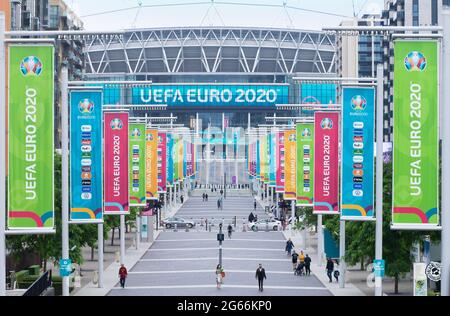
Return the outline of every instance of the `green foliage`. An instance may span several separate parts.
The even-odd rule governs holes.
[[[300,221],[296,221],[293,226],[294,229],[299,230],[303,230],[307,228],[313,227],[317,225],[317,216],[313,214],[313,208],[311,207],[297,207],[296,210],[296,216],[301,219]]]

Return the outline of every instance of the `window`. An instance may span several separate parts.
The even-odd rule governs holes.
[[[59,6],[51,5],[50,8],[50,19],[49,24],[50,28],[54,29],[58,29],[59,27]]]
[[[432,0],[432,9],[431,13],[432,17],[431,16],[432,25],[438,25],[438,0]]]
[[[413,9],[412,16],[412,22],[413,26],[419,26],[419,0],[413,0],[413,6],[412,11]]]

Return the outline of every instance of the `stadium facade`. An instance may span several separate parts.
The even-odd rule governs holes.
[[[177,116],[177,123],[198,131],[202,136],[203,154],[200,159],[220,160],[224,169],[223,161],[239,166],[225,182],[239,182],[244,179],[245,143],[249,126],[253,129],[266,122],[266,117],[275,115],[290,117],[299,115],[298,111],[277,109],[277,105],[308,103],[334,103],[336,98],[335,86],[315,83],[299,84],[293,77],[314,77],[335,76],[336,45],[334,36],[321,32],[283,29],[199,27],[195,28],[166,28],[133,30],[127,31],[121,36],[99,37],[86,42],[85,50],[86,62],[86,77],[90,80],[111,80],[153,82],[147,86],[133,86],[126,89],[116,89],[112,87],[105,89],[105,102],[109,104],[165,105],[167,110],[150,112],[152,116]],[[221,183],[225,180],[213,174],[222,175],[227,171],[213,168],[205,182]],[[144,116],[146,111],[135,109],[132,116]],[[235,144],[236,139],[242,140]]]

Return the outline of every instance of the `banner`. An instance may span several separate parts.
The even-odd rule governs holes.
[[[278,153],[277,152],[277,144],[278,132],[274,129],[273,128],[269,135],[269,155],[268,153],[269,161],[269,186],[272,187],[276,188],[276,178]]]
[[[9,129],[8,140],[8,229],[13,230],[54,230],[54,84],[54,47],[49,45],[10,45],[9,47],[9,98],[8,125]]]
[[[393,187],[393,214],[392,218],[393,226],[408,228],[431,226],[437,226],[439,222],[438,208],[439,198],[439,76],[439,47],[437,41],[413,41],[397,40],[395,44],[395,61],[394,74],[396,79],[394,83],[394,114]]]
[[[296,133],[297,145],[296,143],[297,154],[297,168],[296,166],[297,175],[296,194],[297,198],[296,206],[313,206],[314,179],[312,175],[314,174],[314,157],[315,153],[314,144],[314,123],[302,123],[297,125]]]
[[[258,138],[256,142],[256,160],[255,171],[256,175],[255,175],[257,179],[261,179],[261,142],[259,138]]]
[[[285,165],[285,153],[284,136],[284,132],[278,132],[277,135],[277,145],[276,149],[277,153],[276,166],[276,192],[280,193],[284,193],[285,181],[284,171]]]
[[[343,87],[343,99],[342,138],[341,204],[341,218],[345,220],[368,220],[373,219],[374,215],[374,154],[375,120],[375,88]]]
[[[316,112],[314,116],[315,117],[314,158],[314,206],[313,210],[314,214],[339,214],[339,124],[340,122],[339,113],[333,112]]]
[[[157,180],[158,176],[158,131],[155,129],[147,129],[146,132],[146,192],[146,196],[147,200],[158,200],[158,184]]]
[[[80,90],[70,91],[70,204],[70,220],[83,221],[88,222],[102,220],[103,216],[103,202],[102,141],[102,104],[103,98],[102,91],[88,90],[82,91]]]
[[[180,164],[179,160],[179,156],[180,136],[174,134],[173,137],[173,159],[174,179],[174,183],[176,183],[178,182],[180,177],[179,174],[179,164]]]
[[[271,136],[270,132],[264,136],[264,155],[263,153],[264,161],[264,181],[268,186],[270,183],[270,160],[271,140]]]
[[[158,193],[166,193],[167,189],[167,134],[165,133],[158,133]]]
[[[129,129],[129,147],[130,153],[129,157],[130,171],[130,206],[146,207],[146,165],[145,155],[146,147],[146,123],[131,123]]]
[[[285,177],[284,186],[285,184],[284,193],[284,200],[296,200],[296,176],[297,158],[296,160],[297,152],[297,139],[296,130],[289,130],[284,132],[284,147],[285,151],[284,155],[285,159],[284,165],[285,167],[284,171]]]
[[[174,161],[173,156],[174,158],[174,152],[173,148],[174,142],[172,134],[168,133],[170,134],[167,134],[167,185],[168,187],[172,187],[174,182]]]
[[[128,117],[128,113],[108,112],[104,112],[104,213],[108,215],[116,215],[129,214],[129,158]]]
[[[260,154],[259,152],[260,160],[260,178],[262,182],[265,182],[265,160],[267,155],[266,154],[266,148],[265,150],[266,144],[265,135],[261,135],[263,136],[260,136]]]

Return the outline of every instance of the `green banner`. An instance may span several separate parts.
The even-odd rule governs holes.
[[[129,152],[130,192],[129,196],[130,202],[130,206],[146,206],[146,158],[145,154],[146,150],[146,123],[131,123],[129,126]]]
[[[178,135],[174,135],[174,150],[173,154],[174,160],[174,182],[178,182],[180,180],[179,169],[179,162],[180,164],[179,157],[179,152],[180,140],[180,136]]]
[[[8,124],[9,129],[8,190],[8,228],[12,230],[30,229],[35,231],[54,229],[54,104],[54,47],[49,45],[9,45],[9,99]]]
[[[394,93],[394,115],[393,198],[393,226],[409,227],[429,225],[433,226],[438,225],[439,177],[439,92],[438,87],[439,69],[439,47],[437,41],[411,40],[399,40],[395,42]]]
[[[312,206],[313,202],[314,184],[313,180],[314,168],[314,123],[302,123],[297,125],[297,133],[296,137],[297,141],[297,189],[296,187],[297,195],[297,206]]]

